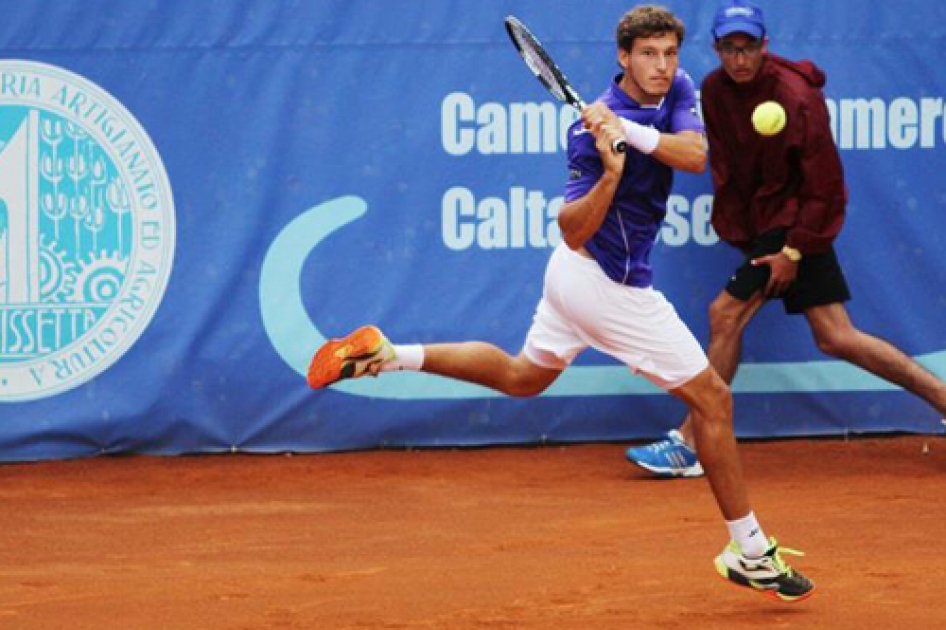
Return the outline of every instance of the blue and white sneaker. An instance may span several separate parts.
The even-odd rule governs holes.
[[[665,438],[651,444],[643,446],[628,448],[626,452],[626,458],[632,463],[650,472],[659,477],[667,478],[684,477],[699,477],[705,474],[696,453],[684,440],[681,434],[676,430],[672,430],[667,433]]]

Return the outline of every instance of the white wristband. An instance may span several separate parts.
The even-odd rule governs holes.
[[[633,147],[642,153],[650,155],[659,145],[660,133],[657,129],[651,127],[646,127],[640,124],[625,118],[620,118],[624,130],[627,142]]]

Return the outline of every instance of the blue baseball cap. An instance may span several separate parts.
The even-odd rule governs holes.
[[[720,6],[715,15],[712,30],[714,38],[718,39],[733,33],[743,33],[760,40],[766,33],[762,10],[756,5],[746,0],[726,0]]]

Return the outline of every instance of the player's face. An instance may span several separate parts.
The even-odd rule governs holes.
[[[624,70],[624,75],[620,87],[640,104],[656,104],[669,92],[679,63],[679,41],[675,33],[664,33],[648,37],[634,39],[631,50],[619,50],[619,62]]]
[[[734,33],[720,39],[713,44],[724,70],[731,79],[738,83],[746,83],[752,81],[757,74],[762,64],[763,56],[767,51],[767,38],[756,39],[742,33]]]

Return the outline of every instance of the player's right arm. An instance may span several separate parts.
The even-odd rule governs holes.
[[[626,153],[615,153],[612,149],[613,143],[623,137],[623,129],[601,116],[596,116],[591,112],[583,116],[585,126],[593,135],[602,170],[601,175],[586,194],[563,205],[558,216],[558,223],[564,240],[568,247],[577,251],[595,234],[602,224],[620,183],[626,157]]]

